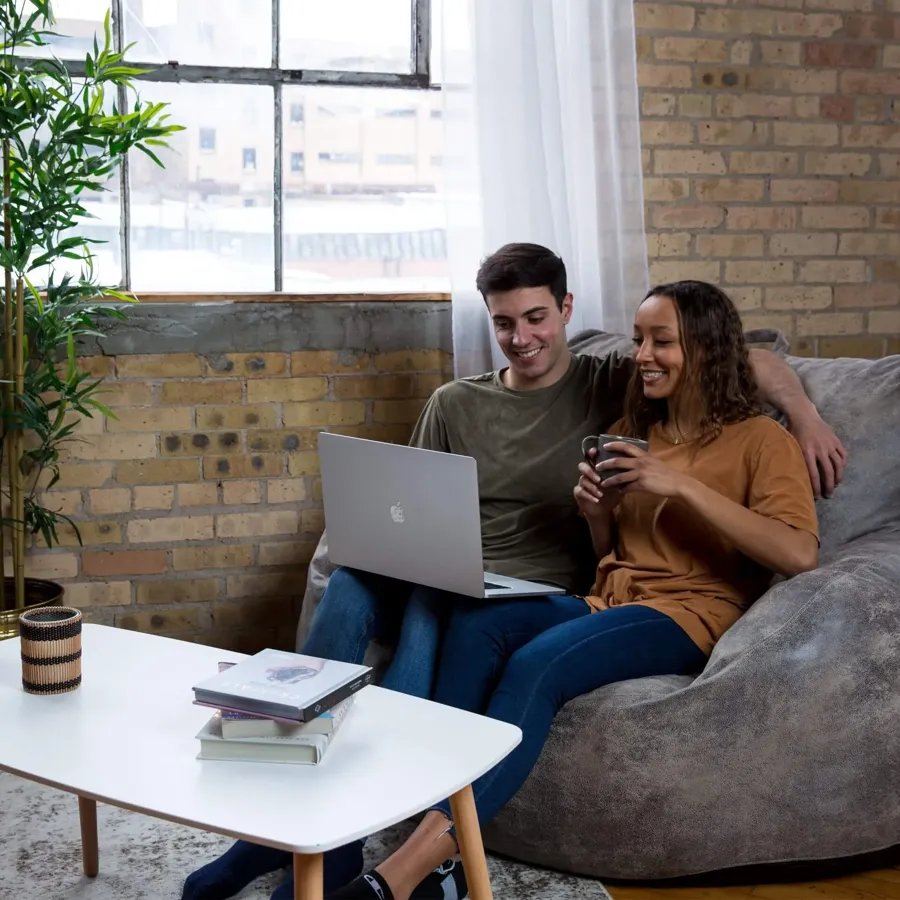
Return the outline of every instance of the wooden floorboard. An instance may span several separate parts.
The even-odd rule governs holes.
[[[876,871],[819,882],[775,885],[712,887],[654,888],[639,886],[609,886],[608,890],[614,900],[748,900],[834,900],[900,900],[900,869],[895,868]]]
[[[751,897],[752,887],[727,887],[717,888],[707,887],[685,888],[658,888],[610,886],[606,888],[614,900],[740,900]]]

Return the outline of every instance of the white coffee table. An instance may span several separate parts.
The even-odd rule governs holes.
[[[194,705],[191,685],[215,672],[218,660],[240,660],[243,655],[185,642],[97,625],[83,628],[83,685],[75,692],[59,696],[33,696],[22,691],[19,640],[0,641],[0,769],[78,795],[85,875],[98,874],[97,801],[293,852],[296,900],[322,900],[323,853],[397,823],[449,796],[472,900],[492,897],[470,784],[506,756],[522,739],[518,727],[375,687],[366,687],[357,696],[355,706],[318,767],[198,760],[196,734],[212,712]]]

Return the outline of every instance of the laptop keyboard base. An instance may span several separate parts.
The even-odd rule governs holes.
[[[484,579],[484,588],[487,590],[508,590],[511,588],[507,585],[501,584]]]

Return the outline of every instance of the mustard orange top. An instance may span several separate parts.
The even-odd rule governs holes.
[[[671,617],[705,653],[710,653],[717,640],[768,587],[774,574],[741,553],[732,543],[702,521],[698,515],[680,501],[643,493],[626,494],[615,512],[617,535],[615,550],[599,562],[595,583],[587,600],[595,611],[631,602],[650,606]],[[771,419],[761,416],[723,427],[721,435],[706,445],[694,441],[674,446],[656,425],[649,436],[650,454],[728,498],[760,514],[819,537],[811,480],[799,446],[788,432]],[[610,432],[620,434],[621,421]]]

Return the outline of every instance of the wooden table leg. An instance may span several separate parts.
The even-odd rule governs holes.
[[[78,796],[79,813],[82,848],[83,866],[84,874],[90,878],[97,877],[99,870],[99,855],[97,821],[97,808],[96,801],[82,796]]]
[[[323,900],[324,892],[324,884],[323,879],[324,869],[323,854],[300,854],[294,853],[293,858],[294,886],[294,900]]]
[[[450,796],[451,809],[464,870],[469,888],[470,900],[492,900],[492,893],[473,793],[470,785]]]

